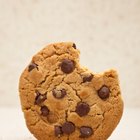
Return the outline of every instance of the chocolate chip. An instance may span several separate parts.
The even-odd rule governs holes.
[[[55,135],[56,137],[60,137],[63,133],[62,131],[62,127],[60,126],[55,126],[54,130],[55,128],[54,132],[55,130]]]
[[[66,59],[62,61],[61,65],[61,69],[63,72],[68,74],[72,72],[74,69],[75,68],[74,63],[72,60]]]
[[[81,102],[77,104],[76,108],[76,112],[80,117],[84,116],[88,114],[90,110],[90,108],[88,104],[84,102]]]
[[[46,94],[43,94],[43,95],[37,91],[36,92],[35,104],[39,105],[40,104],[46,100]]]
[[[80,129],[80,133],[81,133],[80,137],[82,138],[86,138],[92,135],[93,133],[93,129],[90,127],[86,126],[82,126]]]
[[[110,97],[109,96],[110,91],[108,87],[106,86],[102,86],[98,91],[98,95],[101,99],[105,99]]]
[[[47,106],[42,106],[41,108],[41,112],[43,116],[48,116],[49,112],[49,110]]]
[[[75,49],[76,49],[76,44],[74,42],[72,47]]]
[[[90,82],[92,80],[93,76],[93,74],[90,74],[90,75],[83,77],[83,82]]]
[[[55,90],[57,89],[53,90],[53,96],[58,99],[62,99],[66,94],[66,93],[65,89],[59,90]]]
[[[31,71],[35,68],[37,68],[37,64],[33,63],[31,63],[28,67],[28,71],[30,72]]]
[[[62,125],[62,129],[63,133],[68,134],[70,134],[74,132],[75,130],[75,125],[71,122],[66,122]]]

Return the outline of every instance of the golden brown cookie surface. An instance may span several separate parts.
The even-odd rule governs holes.
[[[96,74],[91,72],[87,69],[80,66],[79,61],[79,52],[76,48],[76,44],[69,42],[65,43],[57,43],[49,45],[33,57],[31,62],[21,75],[19,87],[21,103],[24,114],[26,121],[27,127],[35,137],[39,140],[80,140],[84,139],[91,140],[106,140],[110,136],[112,132],[115,128],[120,120],[123,110],[123,103],[121,97],[119,83],[117,74],[115,70],[110,70],[101,74]]]

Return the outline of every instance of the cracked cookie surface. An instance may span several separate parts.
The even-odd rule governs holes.
[[[64,42],[58,43],[51,44],[46,47],[34,56],[33,57],[31,62],[23,72],[20,78],[19,88],[20,96],[21,103],[25,118],[27,126],[31,133],[39,140],[80,140],[84,139],[91,140],[106,140],[111,134],[119,122],[121,118],[123,110],[123,102],[121,98],[121,93],[118,80],[118,76],[115,70],[110,70],[100,74],[91,72],[86,68],[80,66],[79,61],[79,52],[77,49],[75,44],[71,42]]]

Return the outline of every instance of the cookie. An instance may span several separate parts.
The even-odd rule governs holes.
[[[91,140],[106,140],[111,134],[116,127],[120,120],[122,115],[123,109],[123,102],[121,97],[121,93],[119,84],[117,72],[114,70],[109,70],[103,73],[94,73],[84,67],[80,66],[79,61],[79,55],[80,53],[75,44],[70,42],[64,42],[58,43],[50,44],[35,55],[33,57],[29,65],[25,69],[22,74],[20,78],[19,87],[20,97],[22,108],[25,118],[27,126],[31,133],[39,140],[80,140],[84,139]]]

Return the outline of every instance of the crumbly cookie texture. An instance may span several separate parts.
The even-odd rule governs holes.
[[[46,47],[34,56],[33,57],[31,62],[23,72],[20,78],[19,88],[20,96],[21,103],[25,118],[27,126],[31,133],[39,140],[102,140],[106,140],[111,134],[119,122],[121,118],[123,110],[123,102],[121,98],[121,93],[118,80],[118,76],[115,70],[110,70],[100,74],[94,73],[83,67],[79,63],[79,51],[74,43],[70,42],[64,42],[58,43],[51,44]]]

